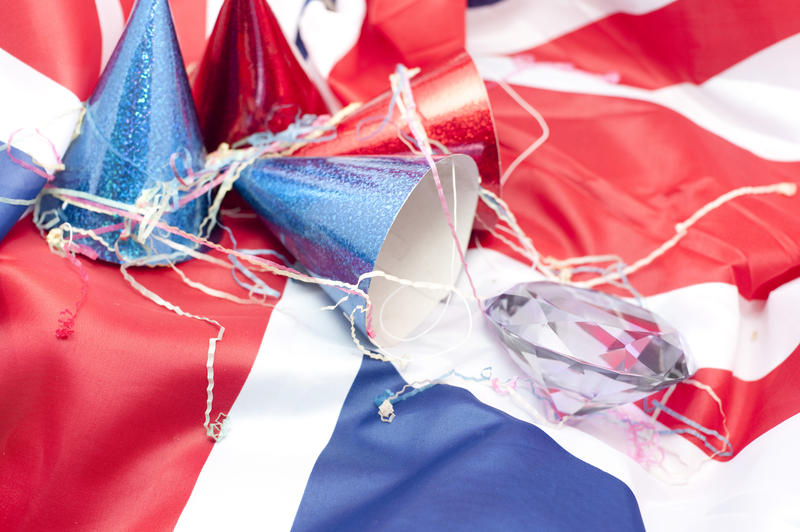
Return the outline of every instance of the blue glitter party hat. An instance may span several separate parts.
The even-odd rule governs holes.
[[[159,198],[169,198],[162,222],[190,233],[197,233],[208,211],[209,202],[207,192],[192,201],[180,202],[187,189],[176,178],[176,172],[184,178],[203,167],[205,154],[194,105],[167,0],[138,0],[123,33],[86,106],[80,135],[71,144],[64,158],[65,170],[56,175],[54,186],[90,194],[128,205],[139,205],[140,211]],[[45,215],[54,212],[60,222],[67,222],[74,228],[95,230],[115,251],[92,239],[83,239],[82,244],[93,248],[101,259],[112,262],[125,262],[160,253],[175,253],[171,247],[154,239],[153,235],[174,239],[178,238],[157,228],[143,239],[144,246],[121,229],[124,218],[94,212],[72,204],[63,205],[61,199],[45,195],[40,210]],[[136,224],[129,232],[136,236]]]
[[[358,281],[362,275],[377,269],[404,279],[453,285],[461,267],[428,163],[423,158],[395,156],[355,156],[351,157],[307,157],[264,158],[247,167],[236,182],[237,189],[289,251],[314,276],[357,285],[367,293],[374,306],[372,325],[376,343],[387,347],[408,335],[430,312],[445,293],[411,288],[398,292],[399,285],[380,277]],[[436,164],[462,248],[466,245],[476,210],[479,178],[475,162],[466,155],[452,155],[438,160]],[[367,330],[364,312],[353,311],[365,301],[357,296],[351,296],[338,307],[354,319],[355,324],[363,333]],[[335,287],[322,286],[336,302],[345,294]]]

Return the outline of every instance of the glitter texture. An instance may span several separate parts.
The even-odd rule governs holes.
[[[293,157],[261,159],[243,171],[235,187],[259,214],[270,229],[311,274],[354,284],[363,273],[372,271],[385,238],[398,212],[413,189],[430,169],[424,158],[391,156],[387,157],[342,157],[320,158]],[[354,296],[341,307],[347,314],[364,301]],[[323,287],[335,301],[345,295],[335,288]],[[364,314],[356,313],[357,326],[364,331]],[[359,286],[366,291],[369,287],[369,279]]]
[[[221,9],[213,32],[210,37],[193,86],[201,128],[207,148],[214,151],[222,141],[231,143],[254,133],[266,130],[277,132],[289,126],[300,113],[322,114],[329,112],[319,92],[296,59],[266,0],[226,0]]]
[[[485,302],[485,313],[513,357],[530,375],[543,394],[547,396],[558,414],[583,414],[635,401],[689,377],[695,371],[679,332],[648,310],[607,294],[551,282],[521,283]]]
[[[64,158],[66,169],[57,175],[52,186],[81,191],[133,205],[144,190],[159,187],[161,192],[177,199],[177,181],[170,165],[170,156],[179,154],[178,170],[185,176],[188,169],[199,170],[203,166],[205,154],[185,71],[167,1],[163,0],[139,0],[133,10],[128,24],[88,102],[80,136],[72,142]],[[121,223],[123,218],[94,213],[71,205],[61,209],[61,201],[46,195],[42,203],[42,212],[54,208],[61,222],[68,222],[74,227],[90,229]],[[164,216],[162,221],[195,234],[208,209],[208,197],[203,196]],[[120,253],[129,260],[147,255],[143,247],[129,238],[118,242]],[[118,263],[120,259],[100,244],[87,239],[85,243],[97,251],[101,259]],[[174,252],[171,248],[150,238],[146,244],[155,253]],[[104,239],[113,244],[121,236],[119,230],[103,234]]]
[[[450,59],[438,68],[424,71],[410,80],[411,87],[423,125],[429,137],[442,143],[453,153],[462,153],[470,156],[476,161],[483,186],[495,193],[500,194],[500,167],[496,134],[488,96],[482,79],[469,55],[464,53]],[[306,144],[294,154],[308,156],[355,154],[367,155],[404,154],[409,152],[409,147],[399,138],[396,126],[388,123],[380,131],[381,120],[386,116],[391,98],[391,93],[387,92],[363,106],[338,125],[336,138],[326,142]],[[495,215],[487,208],[481,205],[480,215],[484,221],[495,220]],[[404,124],[399,112],[395,107],[392,111],[391,119],[396,125]]]

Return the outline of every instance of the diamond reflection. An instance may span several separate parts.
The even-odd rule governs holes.
[[[485,302],[485,312],[513,357],[531,377],[540,393],[545,394],[559,415],[585,414],[635,401],[690,377],[694,370],[685,345],[678,331],[648,310],[607,294],[551,282],[532,282],[517,285]]]

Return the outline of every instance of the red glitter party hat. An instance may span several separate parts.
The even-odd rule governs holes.
[[[490,104],[484,83],[469,55],[462,53],[440,64],[424,70],[409,81],[424,128],[431,139],[440,142],[452,152],[470,155],[477,163],[483,186],[497,194],[500,190],[500,168],[498,144]],[[294,153],[299,156],[309,156],[353,154],[409,154],[409,146],[402,141],[398,128],[404,124],[397,108],[392,108],[389,123],[382,123],[388,111],[392,95],[390,90],[362,106],[338,125],[335,138],[329,141],[307,144]],[[494,218],[489,212],[483,222]]]
[[[321,95],[296,58],[275,17],[265,0],[226,0],[221,9],[201,62],[193,87],[193,91],[206,148],[215,150],[221,142],[234,142],[253,133],[268,130],[275,132],[283,130],[291,124],[299,113],[323,114],[329,111]]]

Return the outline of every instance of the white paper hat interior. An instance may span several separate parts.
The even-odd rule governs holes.
[[[412,191],[397,215],[378,254],[374,269],[412,281],[454,285],[462,269],[462,265],[436,189],[433,173],[430,169]],[[372,326],[375,332],[375,343],[387,347],[398,343],[411,334],[435,308],[448,291],[406,287],[382,277],[376,277],[371,280],[368,293],[373,304]],[[476,164],[470,156],[457,154],[440,159],[436,165],[461,248],[465,251],[470,236],[478,200],[479,176]]]

